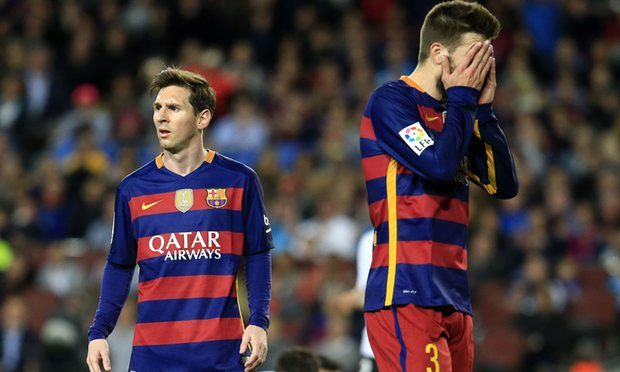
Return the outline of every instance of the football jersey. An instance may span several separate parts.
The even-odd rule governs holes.
[[[373,92],[366,106],[360,129],[362,165],[368,197],[370,219],[375,229],[375,237],[372,262],[366,287],[365,310],[371,311],[394,305],[413,303],[422,306],[439,306],[450,305],[462,312],[472,313],[466,270],[467,264],[468,189],[470,179],[485,189],[488,193],[501,198],[515,196],[517,188],[514,164],[504,135],[498,125],[490,104],[477,106],[478,90],[466,87],[452,87],[447,90],[447,105],[437,101],[407,77],[384,84]]]
[[[196,170],[185,176],[178,175],[163,166],[163,154],[125,178],[117,188],[113,237],[108,261],[118,265],[139,265],[138,309],[129,371],[205,371],[214,370],[229,371],[243,370],[239,348],[244,329],[238,307],[236,278],[242,256],[255,254],[272,248],[271,231],[263,202],[261,185],[254,171],[242,164],[209,150],[204,161]]]

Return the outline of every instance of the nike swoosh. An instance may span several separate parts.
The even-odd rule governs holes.
[[[159,200],[149,204],[145,204],[143,201],[141,208],[143,209],[141,210],[146,210],[152,207],[162,201],[164,200],[162,199],[160,200]]]
[[[438,120],[439,118],[439,116],[429,117],[428,115],[425,119],[427,120],[425,121],[431,121]]]

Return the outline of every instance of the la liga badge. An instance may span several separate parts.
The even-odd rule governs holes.
[[[434,141],[424,129],[420,123],[417,122],[402,129],[399,133],[401,137],[405,142],[418,156],[428,147],[433,145]]]

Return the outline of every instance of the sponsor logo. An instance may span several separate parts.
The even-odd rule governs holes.
[[[175,195],[175,207],[183,213],[187,212],[193,205],[194,198],[193,197],[193,189],[179,189],[181,190],[176,190]]]
[[[154,206],[164,200],[162,199],[161,199],[154,202],[148,204],[142,203],[141,208],[143,211],[148,209]]]
[[[221,208],[226,206],[228,199],[226,193],[226,188],[215,188],[211,189],[206,189],[206,201],[207,205],[213,208]]]
[[[161,256],[165,255],[164,261],[171,260],[208,259],[221,259],[221,246],[219,240],[221,234],[217,231],[197,231],[195,232],[178,232],[172,233],[166,236],[158,235],[151,236],[148,241],[148,249],[153,252],[157,253]]]
[[[428,122],[434,121],[439,119],[439,116],[426,116],[425,119]]]
[[[417,122],[402,129],[399,133],[401,137],[405,142],[418,156],[428,147],[434,145],[434,141],[427,133],[419,122]]]
[[[265,233],[268,233],[272,231],[268,217],[265,214],[263,215],[265,228]]]

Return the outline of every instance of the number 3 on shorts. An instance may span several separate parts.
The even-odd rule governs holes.
[[[430,355],[430,360],[433,364],[435,368],[428,367],[426,368],[426,372],[440,372],[440,367],[438,359],[438,351],[437,346],[433,343],[428,343],[425,348],[425,352]]]

